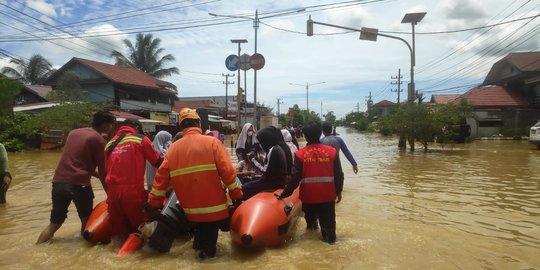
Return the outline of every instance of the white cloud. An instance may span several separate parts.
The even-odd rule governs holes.
[[[27,0],[26,3],[29,7],[37,11],[46,15],[47,16],[55,18],[57,15],[57,13],[53,5],[44,1],[40,0]]]

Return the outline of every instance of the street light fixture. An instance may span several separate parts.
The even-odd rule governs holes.
[[[305,86],[306,90],[306,109],[309,115],[309,86],[312,85],[310,86],[321,84],[327,83],[323,81],[324,82],[312,83],[313,84],[306,83],[305,85],[303,84],[293,83],[289,83],[290,85],[301,86]]]
[[[259,17],[258,10],[256,10],[254,18],[247,16],[226,15],[211,13],[207,13],[211,16],[217,17],[236,18],[252,20],[253,22],[253,27],[255,31],[254,46],[254,53],[257,53],[257,46],[258,42],[257,37],[260,19],[264,19],[269,18],[281,16],[290,14],[302,12],[306,10],[305,8],[297,9],[298,10],[287,11],[267,16]],[[255,125],[258,126],[257,115],[257,70],[254,69],[254,117]]]
[[[307,21],[307,36],[313,36],[313,30],[314,24],[324,25],[325,26],[348,30],[360,32],[360,40],[367,40],[376,41],[377,36],[385,37],[402,41],[408,48],[410,52],[410,60],[411,64],[410,66],[411,80],[409,84],[408,93],[408,102],[410,103],[414,102],[414,95],[415,91],[414,78],[415,52],[413,48],[407,41],[402,38],[395,36],[384,34],[379,33],[378,29],[372,28],[367,28],[363,27],[360,29],[358,29],[347,27],[314,21],[310,17]],[[406,14],[402,22],[413,23],[413,46],[414,44],[414,25],[420,21],[424,17],[426,13],[425,12],[421,13],[414,13]]]
[[[408,99],[410,100],[414,100],[415,89],[414,80],[414,74],[413,70],[415,65],[415,25],[423,19],[426,14],[426,12],[421,12],[417,13],[406,13],[401,22],[402,23],[411,23],[412,27],[412,51],[413,57],[412,62],[413,60],[411,71],[411,80],[408,86]]]
[[[240,68],[238,68],[237,83],[237,133],[239,133],[240,132],[241,124],[240,109],[242,97],[240,83]],[[247,43],[247,39],[232,39],[230,43],[234,43],[238,44],[238,56],[240,59],[241,48],[241,44],[243,43]]]

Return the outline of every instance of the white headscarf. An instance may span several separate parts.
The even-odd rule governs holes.
[[[252,144],[255,143],[255,127],[250,123],[246,123],[243,127],[236,144],[236,149],[240,148],[244,149],[245,148],[245,144],[248,136],[247,133],[250,127],[253,127],[253,131],[254,133],[252,136]]]
[[[161,157],[163,157],[168,149],[172,142],[172,136],[169,132],[165,131],[159,131],[156,135],[153,141],[153,145],[156,151],[159,152]],[[153,180],[154,180],[157,169],[151,164],[147,160],[146,165],[147,187],[148,191],[152,189]]]
[[[295,153],[298,149],[297,150],[296,144],[295,146],[293,142],[292,144],[292,136],[288,130],[286,129],[282,129],[281,132],[285,142],[289,148],[294,158],[294,152]],[[293,157],[293,161],[294,159]]]
[[[153,141],[154,148],[163,156],[166,152],[170,145],[172,141],[172,136],[169,132],[162,130],[157,133]]]

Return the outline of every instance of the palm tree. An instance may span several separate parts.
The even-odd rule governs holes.
[[[116,65],[136,68],[156,78],[160,78],[174,74],[179,74],[179,70],[175,67],[167,68],[163,68],[166,63],[175,60],[174,55],[168,54],[160,58],[159,55],[165,50],[160,47],[161,39],[157,38],[154,38],[152,34],[146,34],[139,33],[136,37],[135,47],[130,40],[124,38],[123,43],[128,47],[129,53],[127,57],[114,49],[111,53],[111,57],[116,58]]]
[[[25,84],[37,84],[41,83],[45,80],[52,70],[52,66],[50,62],[39,54],[34,54],[27,62],[23,59],[13,59],[9,62],[18,65],[14,68],[10,67],[4,67],[1,69],[1,73],[11,77],[20,81]]]

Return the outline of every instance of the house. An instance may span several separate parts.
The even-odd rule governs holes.
[[[473,106],[476,119],[472,118],[467,119],[467,123],[471,129],[471,137],[487,137],[496,136],[500,134],[510,137],[518,137],[524,135],[524,131],[528,131],[531,122],[534,123],[538,117],[538,110],[534,108],[519,90],[514,89],[504,86],[492,86],[481,86],[473,88],[453,101],[456,105],[463,99]]]
[[[110,103],[118,106],[120,110],[130,112],[144,117],[149,118],[151,112],[166,113],[170,113],[175,100],[177,99],[177,91],[174,85],[168,82],[157,79],[139,70],[132,68],[113,65],[80,58],[73,58],[51,75],[44,84],[56,87],[66,73],[74,74],[79,78],[78,83],[83,90],[84,100],[82,101],[100,103]]]
[[[540,51],[535,52],[530,52],[512,53],[503,58],[495,63],[487,75],[482,85],[496,85],[508,87],[516,90],[522,93],[532,106],[536,108],[540,108]]]
[[[398,106],[396,103],[387,100],[383,100],[379,102],[372,105],[371,108],[372,111],[379,116],[384,116],[390,113],[394,108]]]
[[[46,97],[48,93],[52,90],[51,86],[45,85],[23,85],[21,91],[14,98],[14,105],[21,105],[37,103],[44,102],[48,101]]]
[[[430,103],[435,104],[445,104],[453,102],[456,99],[462,95],[459,94],[440,94],[436,95],[432,95],[431,98]]]

